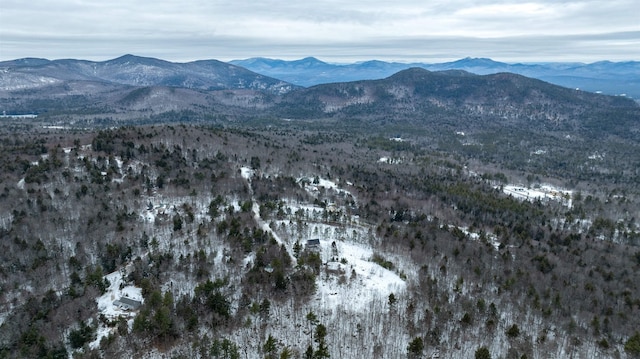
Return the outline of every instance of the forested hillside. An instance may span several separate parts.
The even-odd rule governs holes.
[[[349,124],[331,129],[305,121],[254,121],[255,128],[173,124],[95,129],[46,128],[6,122],[0,137],[0,358],[159,358],[550,358],[634,358],[640,356],[640,243],[637,144],[633,138],[613,135],[599,148],[590,146],[605,138],[580,132],[579,138],[525,138],[526,132],[515,134],[510,145],[501,132],[468,134],[457,125],[436,134],[393,127],[353,131]],[[568,145],[562,153],[558,142],[564,139]]]

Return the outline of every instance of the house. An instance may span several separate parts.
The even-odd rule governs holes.
[[[142,304],[142,302],[140,301],[124,297],[121,297],[120,299],[113,302],[113,305],[125,310],[137,310]]]
[[[320,250],[320,240],[318,239],[308,239],[305,248],[309,250],[313,250],[316,251]]]

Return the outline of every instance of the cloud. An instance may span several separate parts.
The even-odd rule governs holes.
[[[449,1],[355,1],[322,0],[306,2],[268,0],[257,2],[242,0],[187,0],[180,2],[165,0],[114,0],[107,2],[80,0],[33,0],[27,4],[17,0],[3,0],[0,23],[0,59],[24,57],[107,59],[126,53],[158,57],[175,61],[184,61],[207,58],[228,59],[262,56],[285,58],[312,56],[338,61],[365,60],[375,58],[407,61],[437,59],[453,59],[469,56],[491,57],[503,61],[572,60],[584,61],[640,59],[640,25],[636,19],[640,8],[633,0],[590,1],[586,0],[560,1],[543,0],[526,2],[453,0]]]

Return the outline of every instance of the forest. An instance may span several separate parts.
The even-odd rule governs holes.
[[[375,130],[358,126],[258,120],[227,126],[197,123],[172,123],[83,128],[52,128],[7,121],[0,130],[0,358],[480,358],[640,358],[640,241],[637,143],[618,138],[607,142],[586,136],[559,146],[561,139],[486,132],[464,133],[459,128],[411,131],[395,126]],[[113,304],[124,297],[141,305],[134,310]]]

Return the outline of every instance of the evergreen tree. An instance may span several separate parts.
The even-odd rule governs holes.
[[[292,350],[288,347],[284,347],[280,355],[279,359],[289,359],[293,358],[293,354]]]
[[[388,303],[390,308],[393,308],[397,300],[394,294],[395,293],[390,293],[388,297]]]
[[[271,359],[276,358],[277,354],[277,342],[275,338],[271,335],[269,335],[263,347],[263,351],[265,352],[267,358]]]
[[[489,351],[487,347],[483,346],[483,347],[478,348],[475,353],[475,359],[491,359],[491,356]]]
[[[424,344],[422,338],[420,337],[415,337],[408,345],[407,350],[409,359],[410,358],[417,358],[421,356],[424,348]]]
[[[240,353],[237,345],[233,342],[226,338],[221,341],[217,339],[212,344],[210,351],[212,358],[221,359],[240,359]]]
[[[264,298],[260,305],[260,314],[263,319],[267,319],[269,318],[271,302],[266,298]]]
[[[419,358],[422,354],[423,349],[424,351],[424,342],[423,342],[421,337],[415,337],[409,344],[407,347],[407,353],[410,359],[411,358]]]
[[[183,222],[181,217],[179,214],[175,214],[173,218],[173,230],[176,231],[180,231],[182,228]]]
[[[636,331],[634,335],[629,338],[625,344],[624,349],[630,356],[636,358],[640,358],[640,332]]]
[[[309,344],[304,354],[304,359],[313,359],[313,355],[314,353],[313,348],[311,344]]]
[[[318,345],[318,349],[314,352],[313,357],[315,359],[331,358],[330,357],[330,355],[328,351],[328,348],[324,340],[320,340]]]
[[[316,328],[316,336],[315,341],[319,343],[324,341],[325,338],[327,334],[327,330],[325,326],[322,324],[318,324]]]
[[[520,331],[518,326],[516,325],[518,324],[513,324],[513,325],[509,327],[506,331],[506,335],[510,338],[515,338],[519,336],[520,335]]]

